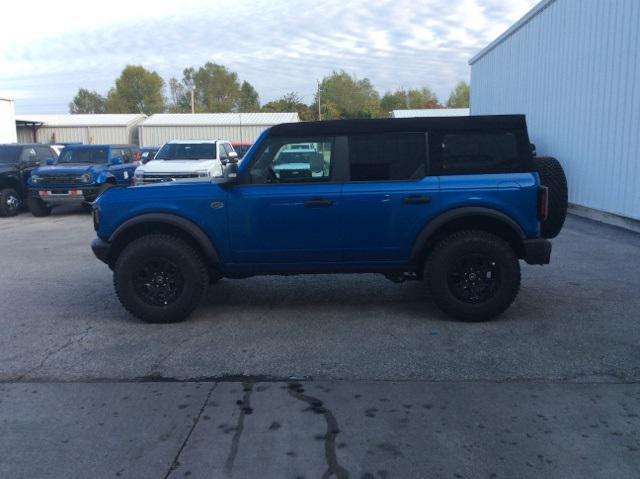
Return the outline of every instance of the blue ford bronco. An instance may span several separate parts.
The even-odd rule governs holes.
[[[98,238],[91,243],[94,254],[114,271],[114,286],[121,303],[130,313],[144,321],[162,323],[183,320],[197,307],[209,283],[225,278],[244,278],[255,275],[284,275],[310,273],[381,273],[392,281],[423,280],[434,302],[449,315],[465,321],[485,321],[503,312],[515,299],[520,286],[520,260],[539,266],[550,262],[551,238],[559,233],[566,214],[567,200],[566,179],[558,161],[551,158],[536,158],[531,150],[524,116],[499,116],[310,122],[276,125],[262,134],[240,163],[227,164],[223,177],[195,183],[166,183],[109,190],[94,202],[93,219]]]
[[[48,216],[55,205],[72,202],[90,205],[102,192],[113,186],[128,186],[133,183],[135,170],[139,164],[136,158],[137,147],[130,145],[74,145],[65,146],[57,160],[48,161],[46,166],[41,166],[33,171],[29,180],[29,196],[27,200],[28,206],[34,216]]]

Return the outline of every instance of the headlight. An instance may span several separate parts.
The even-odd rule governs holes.
[[[37,183],[42,180],[42,177],[41,177],[37,175],[31,175],[31,180],[33,183]]]
[[[91,174],[87,173],[86,173],[82,175],[81,176],[80,178],[82,182],[86,183],[90,183],[93,181],[93,177]]]
[[[210,177],[210,173],[209,170],[200,170],[202,171],[197,171],[198,177],[201,178],[206,178]]]
[[[135,172],[135,177],[138,178],[142,178],[144,175],[144,171],[139,169],[136,169]]]

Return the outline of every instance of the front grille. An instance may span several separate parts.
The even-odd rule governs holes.
[[[138,178],[141,182],[148,183],[158,182],[173,181],[177,181],[185,179],[194,179],[199,177],[197,173],[145,173],[142,178]]]
[[[55,176],[49,176],[43,177],[41,181],[37,184],[42,185],[50,185],[54,186],[59,185],[76,185],[83,184],[82,180],[80,175],[57,175]]]

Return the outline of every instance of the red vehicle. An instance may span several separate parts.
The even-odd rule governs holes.
[[[246,142],[232,142],[232,145],[234,149],[238,155],[238,159],[242,159],[246,153],[252,145],[252,143]]]

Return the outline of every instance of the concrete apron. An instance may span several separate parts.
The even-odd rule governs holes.
[[[259,478],[528,478],[637,478],[640,465],[640,384],[504,382],[395,382],[307,381],[293,382],[4,383],[0,387],[0,477]]]

